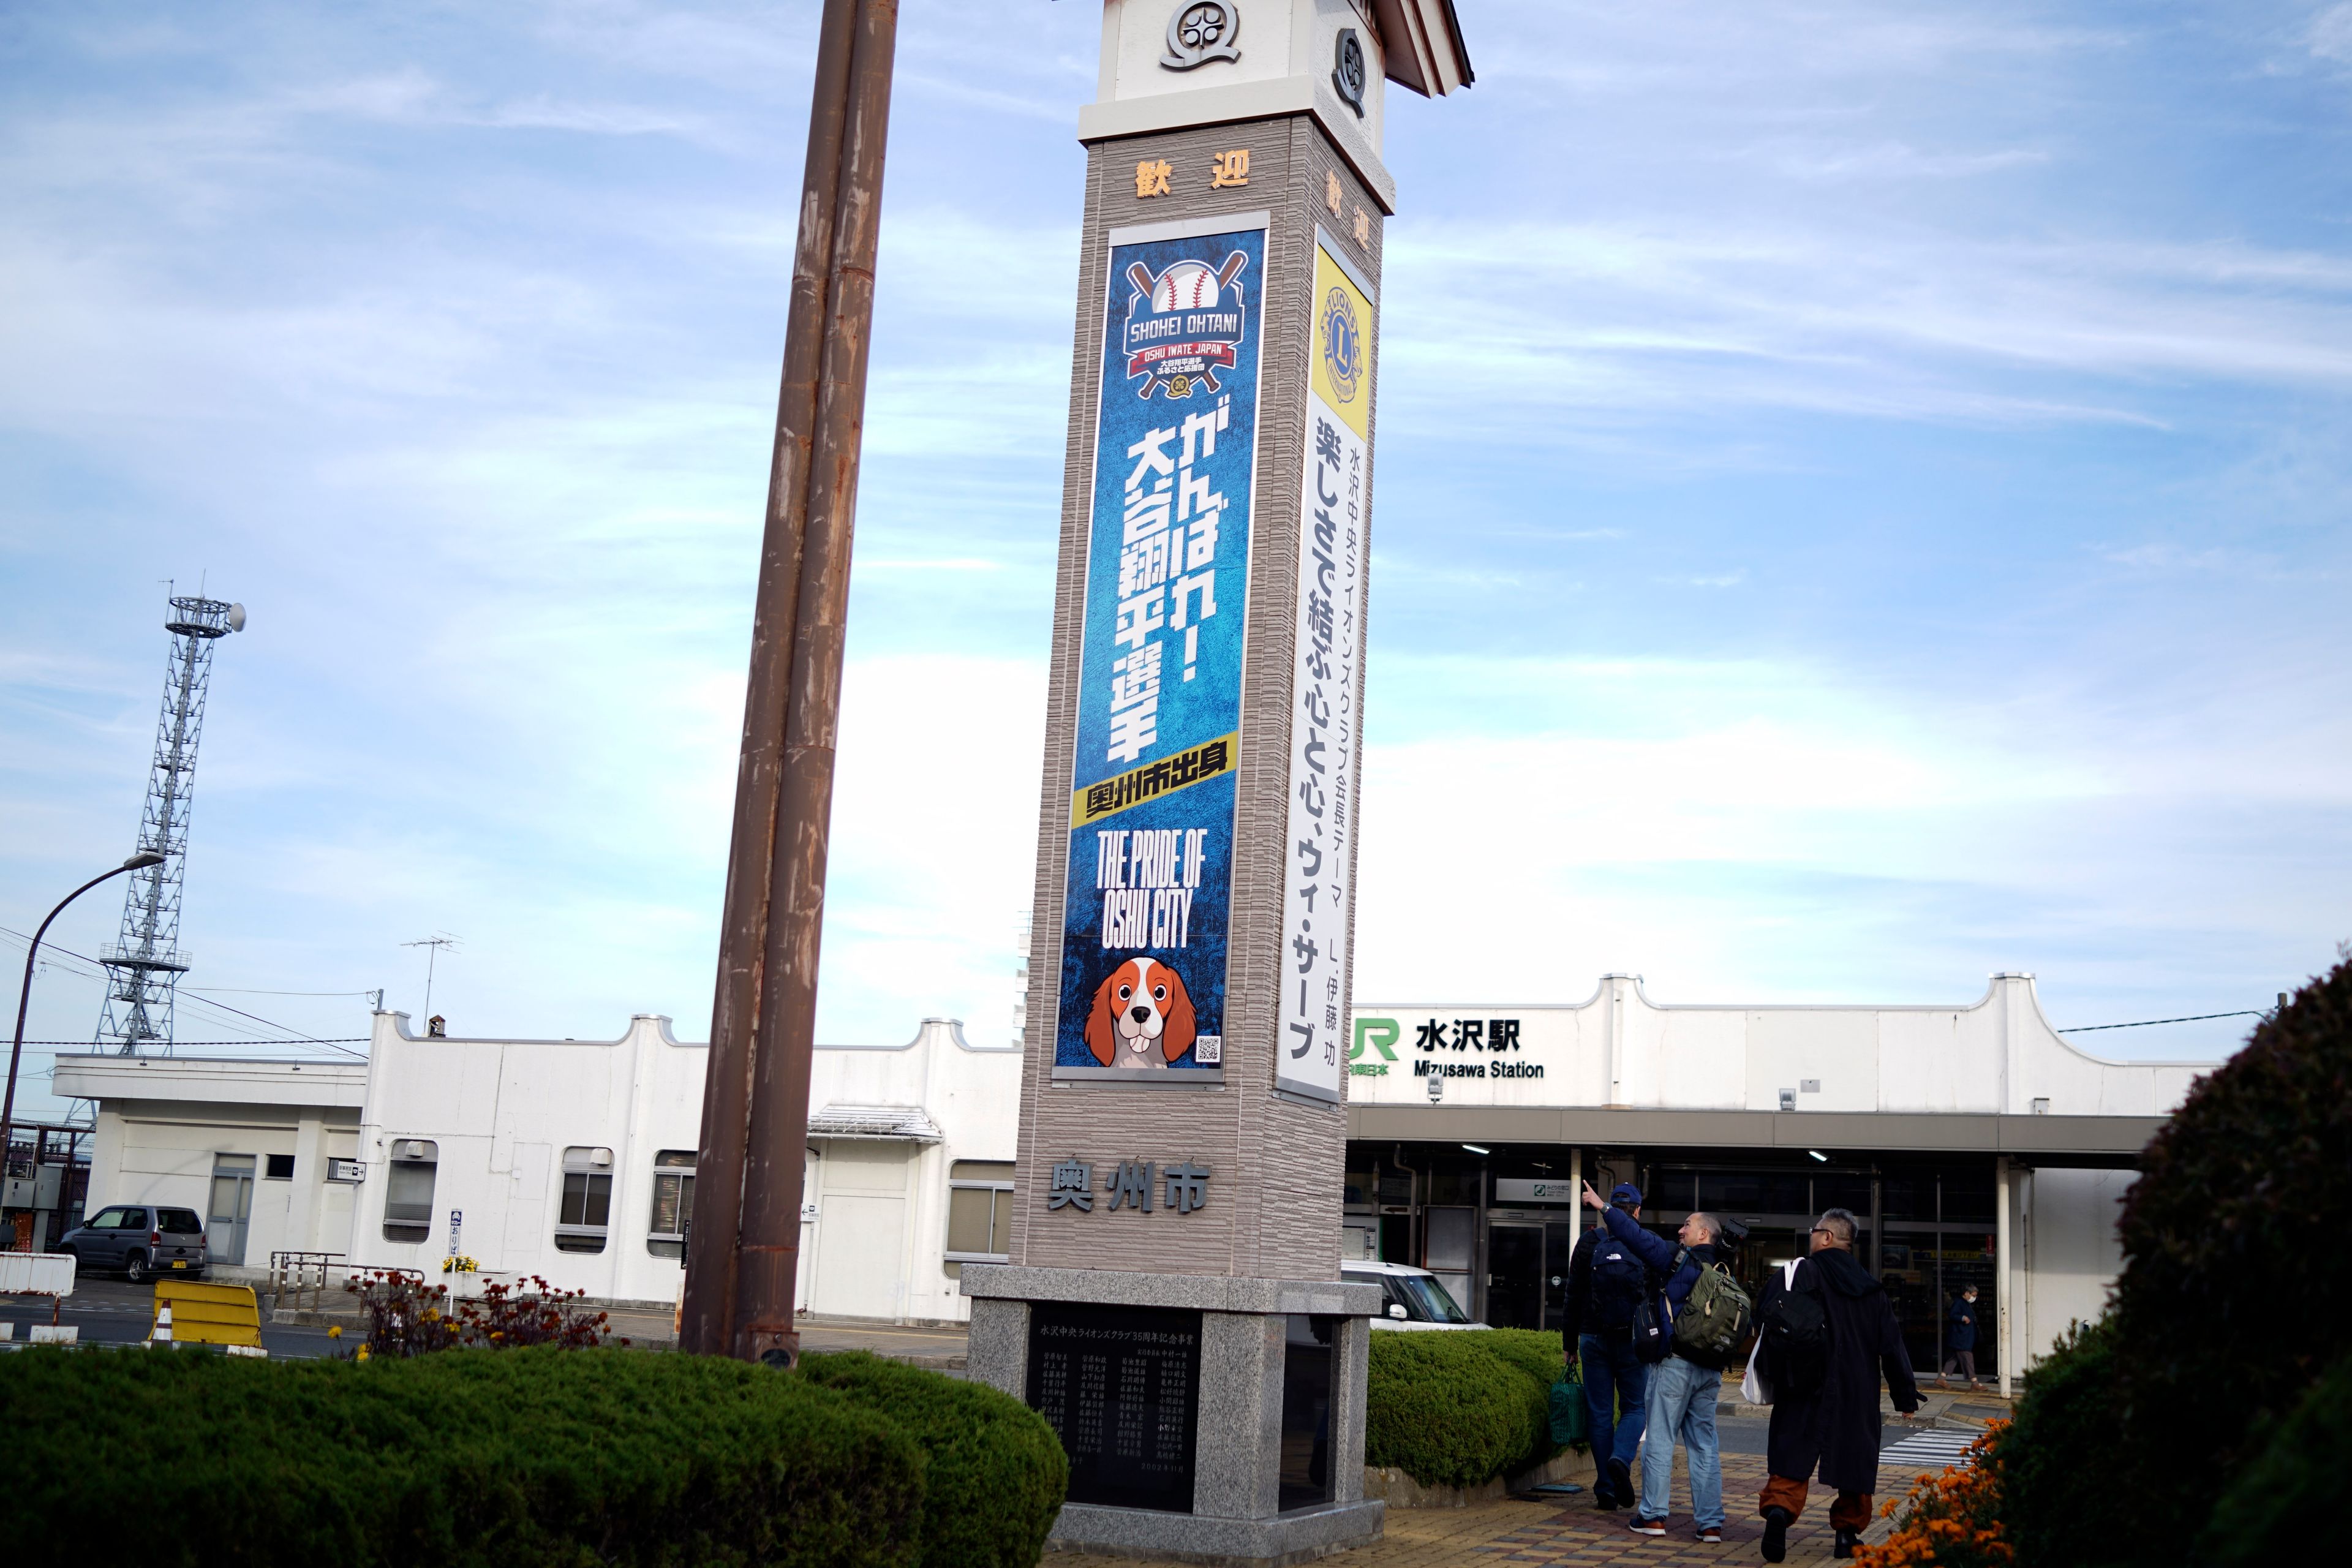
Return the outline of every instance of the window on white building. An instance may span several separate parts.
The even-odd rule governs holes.
[[[656,1156],[647,1247],[654,1256],[683,1258],[687,1231],[690,1224],[697,1151],[660,1151]]]
[[[564,1151],[562,1183],[553,1243],[559,1250],[579,1253],[602,1253],[607,1244],[613,1180],[613,1153],[609,1148],[576,1146]]]
[[[953,1162],[950,1173],[950,1202],[946,1258],[949,1262],[1008,1262],[1013,1197],[1013,1162]]]
[[[406,1243],[422,1243],[430,1237],[437,1163],[437,1142],[424,1140],[396,1139],[391,1142],[383,1232],[385,1240]]]

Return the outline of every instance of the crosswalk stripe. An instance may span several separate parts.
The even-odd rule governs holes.
[[[1966,1451],[1977,1435],[1963,1431],[1931,1430],[1911,1436],[1884,1448],[1879,1455],[1881,1466],[1939,1468],[1964,1463]]]

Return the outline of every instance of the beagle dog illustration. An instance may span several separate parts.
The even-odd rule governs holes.
[[[1166,964],[1146,957],[1123,961],[1098,986],[1084,1034],[1094,1057],[1105,1067],[1163,1069],[1192,1047],[1196,1034],[1195,1010],[1179,973]]]

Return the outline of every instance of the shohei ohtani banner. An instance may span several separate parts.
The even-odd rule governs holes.
[[[1113,230],[1101,360],[1055,1067],[1056,1079],[1192,1083],[1221,1077],[1245,608],[1256,442],[1266,215]]]
[[[1347,1053],[1348,947],[1351,926],[1359,715],[1354,705],[1363,652],[1374,293],[1318,229],[1316,253],[1306,458],[1300,502],[1286,845],[1276,1084],[1286,1091],[1337,1102]]]

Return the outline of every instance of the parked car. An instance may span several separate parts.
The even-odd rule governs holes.
[[[110,1205],[62,1237],[57,1249],[76,1258],[77,1271],[120,1270],[132,1283],[142,1282],[155,1273],[167,1272],[201,1277],[208,1266],[208,1249],[203,1224],[194,1210],[157,1205]]]
[[[1378,1283],[1384,1292],[1381,1311],[1370,1320],[1374,1329],[1424,1331],[1485,1329],[1487,1325],[1472,1320],[1454,1300],[1435,1275],[1426,1269],[1384,1262],[1353,1261],[1342,1265],[1342,1279],[1351,1283]]]

